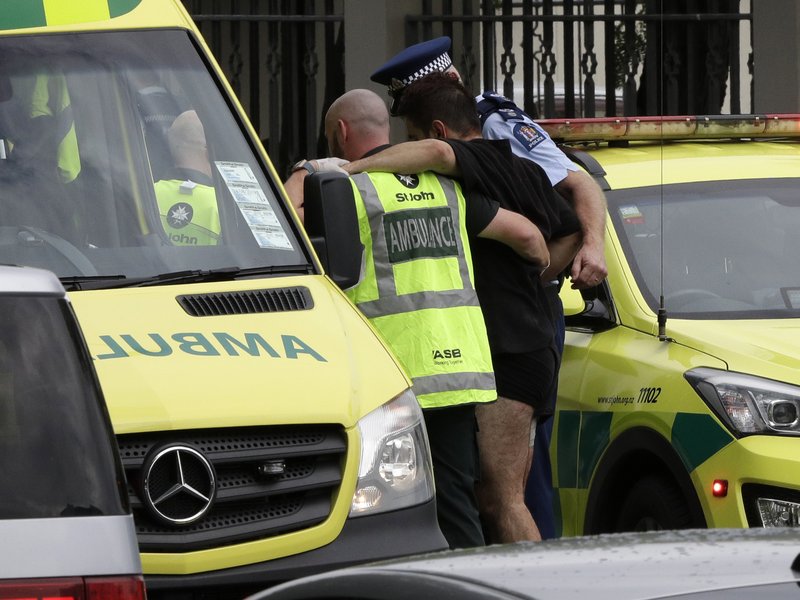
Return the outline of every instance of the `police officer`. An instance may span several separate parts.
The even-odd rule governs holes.
[[[162,224],[171,242],[176,245],[214,245],[218,243],[221,228],[218,208],[203,126],[194,110],[189,110],[178,115],[167,132],[167,138],[174,165],[165,178],[154,183]]]
[[[570,271],[572,286],[580,289],[596,286],[605,278],[607,271],[604,255],[604,238],[606,203],[602,191],[590,176],[576,166],[554,143],[548,134],[510,100],[492,91],[488,91],[476,97],[482,128],[482,136],[486,139],[509,140],[513,152],[520,157],[533,161],[543,168],[554,188],[572,204],[581,223],[583,243],[573,261]],[[451,73],[460,80],[460,76],[450,59],[451,38],[444,36],[408,47],[392,58],[372,74],[371,79],[387,86],[392,99],[391,112],[396,115],[399,100],[405,87],[429,73],[437,71]],[[549,455],[549,443],[552,431],[552,419],[537,419],[534,435],[534,462],[528,482],[529,490],[526,497],[544,539],[555,537],[555,519],[552,507],[553,496]],[[547,284],[547,292],[554,318],[557,350],[562,352],[564,340],[563,308],[558,295],[561,281],[553,280]],[[553,390],[548,412],[554,411],[557,391]]]
[[[466,205],[459,185],[450,179],[427,172],[418,174],[366,173],[352,177],[362,244],[366,247],[363,274],[359,283],[345,293],[374,324],[408,372],[425,417],[433,460],[439,525],[451,547],[469,547],[484,544],[474,492],[478,463],[475,424],[475,406],[497,399],[486,331],[473,283],[469,236],[473,234],[508,243],[541,270],[550,261],[542,235],[530,221],[483,198]],[[383,150],[389,143],[389,116],[384,102],[370,90],[352,90],[334,101],[326,115],[325,126],[330,152],[351,160]],[[336,168],[338,163],[300,162],[285,185],[297,207],[301,204],[296,194],[304,177],[321,166]]]

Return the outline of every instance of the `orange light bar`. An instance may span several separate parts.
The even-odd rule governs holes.
[[[765,132],[767,135],[782,136],[795,136],[800,135],[800,118],[795,114],[775,114],[771,115],[766,115],[766,125]]]
[[[764,116],[751,115],[753,116],[732,115],[730,116],[719,116],[715,117],[707,116],[697,117],[697,129],[693,137],[732,138],[743,138],[756,137],[764,132],[766,124],[766,120]]]
[[[677,116],[673,117],[636,117],[627,119],[627,128],[624,139],[639,139],[644,140],[683,137],[692,135],[696,129],[696,118],[688,116]]]
[[[800,114],[774,114],[766,115],[674,116],[564,119],[549,119],[537,121],[554,140],[559,141],[587,142],[598,141],[621,141],[681,139],[731,139],[800,137]]]
[[[625,118],[582,118],[573,120],[567,119],[554,119],[537,121],[553,139],[564,140],[573,140],[601,139],[605,140],[621,138],[626,134],[627,126]]]

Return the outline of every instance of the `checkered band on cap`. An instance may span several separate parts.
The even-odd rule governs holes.
[[[431,73],[438,72],[445,72],[452,64],[452,60],[447,52],[439,56],[426,65],[415,72],[401,79],[392,78],[391,82],[388,87],[390,92],[398,92],[413,82]]]

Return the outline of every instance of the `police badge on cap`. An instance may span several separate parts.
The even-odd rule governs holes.
[[[445,36],[413,45],[405,49],[388,61],[371,75],[370,80],[387,86],[389,93],[393,100],[389,111],[395,116],[399,98],[404,88],[414,81],[434,72],[444,72],[453,64],[449,52],[452,43],[450,37]]]

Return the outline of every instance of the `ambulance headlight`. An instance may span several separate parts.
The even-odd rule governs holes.
[[[400,509],[429,501],[434,496],[434,484],[428,440],[421,409],[410,388],[391,401],[362,418],[358,424],[361,437],[361,456],[358,481],[350,512],[351,516],[359,516]]]
[[[800,387],[759,377],[707,368],[696,368],[685,373],[685,377],[698,393],[709,405],[723,422],[737,435],[747,434],[800,435]]]
[[[784,500],[769,498],[758,498],[757,503],[758,512],[764,527],[800,527],[800,504]]]

